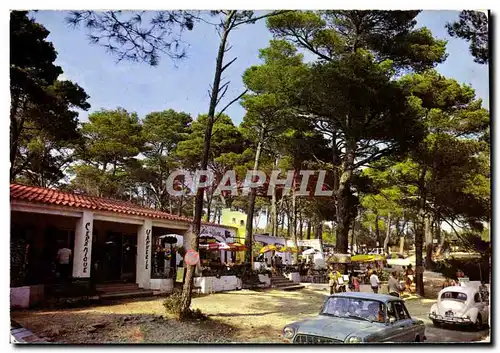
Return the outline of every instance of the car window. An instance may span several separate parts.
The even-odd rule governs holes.
[[[479,293],[476,293],[474,296],[474,300],[476,303],[480,303],[482,301]]]
[[[403,320],[408,319],[410,318],[408,313],[403,303],[401,302],[393,302],[394,310],[396,314],[397,320]]]
[[[394,304],[393,303],[389,305],[388,305],[387,309],[387,313],[388,319],[394,318],[393,319],[397,320],[396,312],[394,308]]]
[[[323,309],[320,314],[344,317],[356,317],[378,322],[385,322],[385,305],[378,301],[373,300],[334,296],[329,298],[325,304]]]
[[[452,300],[465,302],[467,300],[467,296],[466,294],[461,292],[447,291],[441,295],[441,300]]]

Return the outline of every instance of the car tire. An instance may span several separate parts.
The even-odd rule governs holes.
[[[442,327],[442,324],[439,322],[435,320],[432,320],[433,326],[440,328]]]
[[[421,341],[420,337],[418,334],[415,339],[416,344],[417,343],[420,343]]]
[[[480,331],[482,330],[484,325],[483,326],[482,318],[480,314],[478,314],[476,320],[474,324],[474,328],[478,331]]]

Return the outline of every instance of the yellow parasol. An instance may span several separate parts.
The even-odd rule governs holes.
[[[380,255],[369,255],[361,254],[359,255],[355,255],[351,257],[351,261],[354,262],[367,262],[382,261],[386,258],[384,256]]]
[[[286,252],[291,253],[298,253],[299,251],[298,249],[294,247],[284,246],[283,246],[276,251],[284,253]]]
[[[229,243],[228,245],[231,249],[233,251],[243,251],[247,250],[246,246],[240,243],[236,243],[237,242],[233,243]]]
[[[277,249],[277,247],[276,246],[271,244],[272,245],[267,245],[262,248],[259,253],[261,254],[271,251],[276,251]]]

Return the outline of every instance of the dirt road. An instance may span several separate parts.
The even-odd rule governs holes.
[[[211,343],[227,343],[231,342],[254,343],[281,342],[282,329],[287,323],[317,315],[325,297],[325,293],[309,290],[303,290],[294,292],[272,291],[257,291],[244,290],[232,292],[220,293],[193,299],[193,308],[198,308],[209,316],[209,320],[204,322],[180,323],[168,317],[162,317],[165,313],[161,299],[129,301],[118,302],[113,304],[73,309],[16,311],[12,312],[12,318],[35,333],[54,342],[69,343],[175,343],[188,342]],[[460,332],[435,328],[428,324],[427,335],[430,342],[457,342],[481,340],[488,332]],[[427,320],[427,315],[433,300],[411,300],[406,303],[412,316]]]

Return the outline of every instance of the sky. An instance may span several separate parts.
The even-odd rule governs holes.
[[[141,118],[150,112],[170,109],[187,112],[194,117],[207,112],[209,103],[208,89],[212,81],[219,38],[214,28],[207,24],[197,24],[193,31],[186,32],[183,38],[189,45],[186,59],[174,63],[169,57],[162,57],[159,65],[153,68],[145,63],[119,62],[101,46],[89,44],[85,28],[75,29],[68,26],[65,21],[67,13],[63,11],[40,11],[33,14],[37,21],[45,26],[50,32],[48,40],[52,42],[58,53],[56,63],[62,67],[64,74],[59,78],[72,80],[82,86],[90,97],[90,111],[80,113],[80,121],[86,121],[89,113],[102,109],[124,108],[130,112],[136,112]],[[476,90],[477,96],[483,99],[483,105],[488,109],[489,99],[489,81],[488,66],[474,63],[466,41],[448,36],[444,24],[457,20],[459,11],[422,11],[417,18],[417,27],[428,27],[436,38],[448,40],[447,51],[449,55],[446,61],[436,69],[445,76],[470,85]],[[267,47],[271,36],[265,25],[265,20],[255,24],[243,26],[231,34],[229,42],[234,47],[227,55],[227,59],[238,58],[227,70],[225,76],[231,83],[224,101],[229,102],[243,91],[241,76],[249,66],[260,64],[259,49]],[[237,125],[241,122],[245,112],[238,102],[225,111]]]

